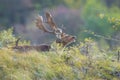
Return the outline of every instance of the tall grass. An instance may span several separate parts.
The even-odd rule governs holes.
[[[80,45],[75,45],[77,46],[63,48],[58,45],[54,43],[50,46],[52,46],[52,49],[48,52],[38,52],[34,50],[28,51],[29,52],[24,52],[14,51],[12,48],[11,50],[11,46],[14,46],[14,44],[10,44],[9,42],[15,42],[16,38],[12,35],[12,29],[7,30],[9,31],[4,31],[0,33],[1,36],[0,37],[1,46],[0,51],[0,80],[119,80],[120,78],[120,64],[119,57],[118,53],[114,51],[114,52],[107,49],[106,50],[102,50],[98,48],[98,44],[89,38],[87,39],[85,39],[85,41],[80,43]],[[20,41],[20,45],[23,45],[28,44],[29,46],[28,42],[23,42],[25,41],[21,42]],[[7,37],[3,37],[6,36],[7,34]],[[8,43],[6,44],[7,41]]]
[[[101,52],[97,47],[95,43],[89,42],[89,48],[86,49],[85,46],[87,45],[80,45],[68,48],[57,48],[56,50],[52,50],[48,52],[39,52],[35,51],[23,52],[16,52],[13,50],[5,48],[0,49],[0,79],[3,80],[105,80],[103,79],[110,80],[119,80],[120,76],[120,65],[116,58],[117,58],[116,54],[114,54],[109,51]],[[88,53],[85,52],[80,49],[82,48],[83,46],[85,50],[88,50]],[[82,43],[84,44],[88,44],[88,42],[86,43]],[[90,45],[90,44],[94,44],[95,45]]]

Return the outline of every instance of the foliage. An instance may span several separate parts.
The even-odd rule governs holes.
[[[58,21],[58,22],[62,22],[62,24],[68,25],[68,21],[73,28],[74,29],[67,31],[74,34],[76,34],[81,40],[82,38],[83,42],[81,42],[75,46],[64,48],[60,46],[53,43],[52,45],[52,49],[48,52],[39,52],[32,50],[34,51],[22,52],[17,52],[13,50],[10,49],[11,46],[15,46],[15,42],[17,39],[13,34],[13,29],[4,30],[0,32],[0,79],[3,80],[119,80],[120,78],[120,58],[119,53],[115,51],[111,51],[108,46],[105,48],[103,48],[107,45],[103,43],[103,44],[100,49],[100,43],[97,42],[101,40],[101,38],[102,38],[106,40],[110,39],[115,40],[115,37],[118,33],[120,29],[120,19],[119,12],[120,14],[119,8],[114,6],[107,8],[106,4],[103,3],[103,0],[75,0],[77,1],[71,0],[35,0],[33,1],[33,5],[37,10],[48,7],[50,8],[56,6],[60,4],[63,4],[72,8],[80,8],[81,13],[78,12],[74,10],[64,9],[66,8],[60,8],[60,12],[56,10],[55,15],[60,17],[63,22],[59,20]],[[2,21],[6,23],[12,23],[12,21],[22,21],[23,22],[26,15],[22,16],[21,14],[27,14],[26,11],[29,8],[27,4],[21,8],[22,1],[16,8],[15,5],[11,6],[12,7],[10,10],[9,6],[3,5],[7,2],[3,3],[1,1],[0,5],[1,4],[0,10],[2,15],[4,14],[4,18],[2,16],[0,21]],[[20,45],[31,44],[27,41],[23,40],[24,41],[20,41]],[[81,25],[76,23],[78,21],[79,23],[79,21],[83,22],[83,23],[82,27]],[[7,19],[6,15],[7,17],[8,15],[11,20]],[[84,31],[82,32],[78,34],[79,31]],[[16,0],[18,4],[19,1],[20,0]],[[82,20],[78,18],[81,16]],[[72,29],[69,26],[67,28]],[[105,0],[108,1],[112,1],[110,0]],[[62,17],[64,17],[64,21],[63,19]],[[69,21],[67,20],[71,20],[71,22]],[[76,22],[73,20],[77,20]],[[19,14],[17,13],[22,12]],[[95,39],[96,41],[92,40]],[[12,3],[14,2],[13,0]],[[16,10],[18,11],[13,11]],[[72,14],[67,14],[70,13]],[[75,14],[76,16],[73,15]],[[17,16],[19,17],[14,17]],[[90,37],[92,38],[87,38]]]
[[[40,79],[45,80],[105,80],[103,79],[112,80],[119,80],[120,76],[120,66],[118,60],[116,59],[118,55],[110,51],[104,51],[104,52],[99,50],[96,43],[93,40],[89,39],[85,39],[85,41],[80,44],[82,45],[79,45],[67,48],[59,48],[59,45],[57,49],[52,49],[48,52],[43,52],[31,51],[23,53],[14,51],[6,48],[0,49],[0,79],[3,80],[11,80],[9,79],[16,80],[42,80]],[[54,47],[56,46],[55,45],[53,46]],[[83,48],[84,50],[84,51],[82,50]]]
[[[67,5],[72,8],[78,8],[78,9],[84,5],[86,1],[87,0],[79,0],[73,1],[75,0],[64,0],[66,4]]]
[[[12,33],[13,29],[12,28],[10,29],[1,31],[0,34],[0,45],[1,47],[5,46],[9,43],[10,45],[10,42],[14,41],[14,43],[16,39],[15,38],[12,34],[13,32]]]
[[[33,0],[33,4],[35,7],[35,9],[40,9],[48,7],[55,7],[53,6],[64,4],[64,0]]]
[[[105,14],[100,12],[103,12],[103,9],[106,10],[106,7],[104,5],[103,6],[101,2],[98,3],[97,1],[93,0],[90,1],[87,1],[87,2],[84,8],[83,14],[84,24],[86,25],[82,25],[86,28],[84,29],[90,30],[101,35],[107,36],[112,34],[112,32],[113,32],[110,24],[107,19],[108,18],[103,15]],[[88,35],[84,35],[88,37],[88,36],[91,37],[89,36],[95,37],[89,34]]]
[[[15,46],[15,45],[17,38],[16,38],[14,34],[13,36],[13,28],[9,28],[11,29],[1,31],[0,34],[0,45],[1,49],[2,47]],[[20,40],[20,45],[29,44],[30,44],[30,42],[25,40],[21,41]]]
[[[117,31],[119,31],[120,29],[120,18],[111,17],[108,19],[111,24],[112,24],[112,28]]]
[[[105,41],[105,43],[109,44],[110,48],[112,48],[114,47],[112,46],[117,44],[118,46],[119,41],[118,43],[119,38],[116,36],[119,36],[120,24],[120,20],[119,20],[120,18],[119,13],[120,13],[119,8],[114,6],[115,7],[107,8],[106,6],[103,2],[102,0],[101,1],[93,0],[90,1],[88,0],[84,6],[82,12],[81,11],[82,15],[83,23],[84,23],[81,27],[82,30],[81,31],[80,33],[79,31],[78,38],[83,41],[86,38],[90,37],[97,41],[99,43],[103,41]]]

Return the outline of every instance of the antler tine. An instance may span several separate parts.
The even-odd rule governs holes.
[[[37,27],[45,32],[54,33],[53,31],[50,31],[46,29],[43,23],[43,17],[42,16],[38,16],[38,18],[36,20],[36,25]]]
[[[61,39],[62,29],[58,28],[53,20],[53,19],[50,13],[48,12],[46,12],[47,23],[48,23],[53,30],[56,35],[57,38]]]
[[[47,22],[54,31],[58,28],[57,27],[54,21],[53,20],[53,19],[50,13],[48,12],[46,12],[46,14]]]

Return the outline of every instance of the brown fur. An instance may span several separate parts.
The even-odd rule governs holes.
[[[23,52],[26,52],[31,50],[42,51],[49,51],[51,47],[49,45],[45,45],[33,46],[23,45],[25,46],[18,46],[12,47],[12,49]]]
[[[57,39],[56,42],[57,43],[59,43],[63,45],[63,47],[69,45],[71,43],[75,42],[75,38],[77,37],[74,36],[65,36],[65,37],[61,39]]]

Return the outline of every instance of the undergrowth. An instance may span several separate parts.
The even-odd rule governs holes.
[[[22,52],[16,52],[12,50],[6,48],[2,48],[0,51],[0,79],[3,80],[119,80],[120,78],[120,65],[118,59],[117,61],[117,57],[116,53],[106,52],[101,52],[94,46],[90,48],[87,54],[79,49],[84,46],[76,46],[68,48],[64,48],[64,50],[54,51],[52,50],[48,52],[42,52],[32,51],[26,52],[20,53]],[[61,49],[60,47],[59,49]]]
[[[53,43],[52,45],[52,49],[48,52],[39,52],[32,50],[33,51],[23,52],[17,52],[13,50],[9,47],[10,46],[12,46],[15,44],[8,44],[10,45],[5,44],[7,40],[8,41],[10,42],[10,39],[13,43],[16,39],[12,34],[11,30],[8,30],[9,34],[9,36],[10,37],[1,38],[4,36],[0,36],[0,40],[2,47],[1,45],[0,52],[0,80],[119,80],[120,78],[120,63],[118,53],[114,51],[114,52],[110,50],[100,50],[97,45],[99,45],[97,43],[90,39],[85,39],[85,41],[77,45],[76,46],[63,48]],[[0,35],[4,35],[8,34],[7,32],[2,33],[1,31]],[[22,45],[26,44],[24,42],[22,43],[21,41],[21,45]]]
[[[13,28],[9,28],[11,29],[1,31],[0,34],[0,48],[7,47],[15,46],[16,42],[16,41],[18,38],[14,35],[13,34]],[[19,43],[19,45],[26,45],[24,44],[29,45],[30,43],[30,42],[25,40],[20,40]],[[19,38],[20,38],[20,37],[19,36]]]

